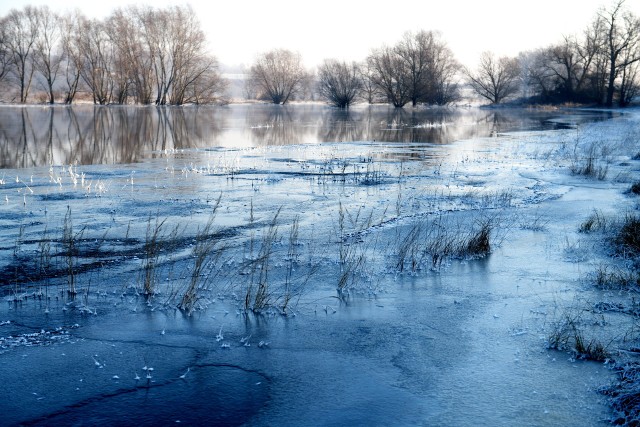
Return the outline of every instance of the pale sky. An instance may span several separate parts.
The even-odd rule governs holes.
[[[362,60],[375,48],[398,41],[404,32],[410,30],[436,30],[440,32],[458,60],[465,65],[474,66],[483,51],[490,50],[499,55],[515,55],[521,51],[534,49],[559,41],[563,35],[580,33],[593,19],[600,6],[610,6],[612,0],[532,0],[528,1],[508,0],[389,0],[385,1],[319,0],[312,2],[301,0],[207,0],[203,1],[163,0],[89,0],[1,0],[0,15],[6,15],[9,9],[46,4],[52,9],[61,12],[77,8],[90,17],[106,17],[113,9],[133,4],[150,4],[156,7],[190,4],[196,12],[207,35],[211,51],[223,64],[232,65],[243,63],[250,65],[259,53],[275,48],[284,48],[300,52],[307,66],[313,67],[326,58]],[[640,17],[640,0],[626,0],[627,8]]]

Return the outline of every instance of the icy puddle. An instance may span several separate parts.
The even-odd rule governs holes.
[[[356,109],[347,114],[319,106],[231,106],[226,109],[180,110],[130,109],[112,117],[107,109],[0,109],[0,127],[16,137],[0,141],[6,153],[0,188],[0,271],[4,301],[0,308],[0,406],[6,425],[467,425],[605,425],[614,416],[599,389],[613,380],[612,366],[636,340],[633,318],[594,309],[624,296],[619,292],[598,290],[586,279],[606,256],[599,242],[578,230],[594,210],[610,215],[634,209],[636,201],[624,192],[638,176],[637,112],[611,119],[598,113],[521,111]],[[570,314],[596,334],[615,328],[617,339],[608,343],[608,359],[588,362],[574,352],[548,348],[560,321]],[[117,128],[124,113],[147,125],[128,127],[117,133],[82,134],[97,114]],[[23,136],[8,120],[17,116],[41,123],[52,119],[54,135],[37,128]],[[77,128],[69,128],[61,116],[73,114]],[[581,173],[587,161],[595,173]]]

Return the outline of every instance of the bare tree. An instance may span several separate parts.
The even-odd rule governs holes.
[[[135,55],[137,59],[127,61],[134,65],[131,76],[135,84],[139,102],[146,103],[150,101],[152,92],[155,88],[155,104],[160,105],[170,104],[179,105],[190,102],[202,103],[220,99],[225,83],[219,73],[217,60],[206,53],[206,38],[195,13],[190,6],[177,6],[166,9],[130,8],[127,13],[136,15],[137,40],[135,44],[120,43],[126,48],[127,56]]]
[[[194,11],[189,6],[161,9],[147,7],[131,7],[116,10],[106,21],[89,20],[78,14],[65,18],[65,35],[63,44],[66,55],[66,72],[68,92],[66,102],[72,102],[78,87],[79,76],[92,94],[95,103],[102,104],[114,102],[124,104],[133,97],[136,103],[164,105],[169,104],[180,105],[191,102],[201,103],[219,101],[226,83],[219,73],[217,60],[206,52],[206,40]]]
[[[604,26],[606,22],[598,15],[591,24],[584,30],[584,41],[581,45],[588,46],[595,51],[588,74],[585,89],[586,94],[590,100],[594,101],[599,104],[603,104],[606,98],[607,84],[607,67],[608,61],[605,44],[606,44]]]
[[[521,53],[517,58],[520,64],[523,95],[533,97],[539,102],[602,102],[606,88],[603,68],[606,62],[602,54],[603,41],[601,28],[602,20],[597,19],[583,31],[581,35],[563,36],[558,43],[533,51]]]
[[[412,92],[411,79],[410,75],[405,67],[406,65],[402,59],[398,56],[393,48],[385,46],[381,48],[374,50],[366,60],[371,71],[371,80],[384,94],[389,102],[396,108],[400,108],[410,101]]]
[[[174,105],[181,105],[187,103],[202,104],[221,103],[225,103],[224,94],[228,84],[219,71],[218,61],[215,57],[205,55],[195,60],[191,65],[188,71],[182,75],[175,86],[170,99],[170,103]]]
[[[631,51],[627,51],[623,60],[623,62],[629,62],[622,70],[619,77],[620,81],[619,88],[619,105],[622,107],[628,106],[631,102],[640,92],[640,61],[630,61],[629,55],[630,56],[634,55]]]
[[[11,70],[15,76],[19,87],[19,102],[24,104],[27,100],[34,72],[33,61],[33,51],[38,35],[39,28],[38,15],[35,8],[30,6],[26,6],[21,10],[12,9],[6,17],[1,20],[0,25],[3,29],[4,37],[4,45],[6,46],[12,65]]]
[[[459,68],[459,64],[454,58],[452,52],[438,34],[430,31],[420,31],[416,33],[407,32],[400,41],[393,47],[385,47],[373,51],[367,60],[372,83],[382,91],[394,106],[401,107],[410,101],[414,107],[419,103],[444,105],[459,99],[459,92],[456,78]]]
[[[547,59],[546,51],[543,49],[538,49],[534,51],[521,52],[518,56],[518,60],[521,70],[521,87],[523,91],[523,95],[534,98],[540,98],[546,101],[551,97],[555,89],[555,81],[553,77],[553,73],[549,70],[546,63]]]
[[[129,96],[133,96],[138,103],[151,104],[153,93],[152,68],[149,52],[144,49],[141,32],[142,25],[138,21],[144,10],[133,6],[126,9],[116,9],[107,20],[106,30],[115,50],[114,59],[116,102],[121,103],[126,103]]]
[[[461,67],[459,63],[455,60],[453,53],[445,42],[434,36],[431,48],[431,59],[429,63],[429,71],[427,74],[428,82],[428,86],[427,96],[422,101],[430,104],[443,105],[458,101],[461,97],[457,80],[457,76]]]
[[[66,15],[61,18],[62,32],[62,47],[65,60],[63,64],[64,68],[63,72],[65,80],[65,89],[64,104],[71,104],[74,100],[79,89],[81,80],[81,72],[84,62],[84,58],[81,49],[81,23],[87,20],[77,11]]]
[[[324,61],[318,70],[318,90],[321,96],[327,100],[333,105],[339,108],[348,108],[359,94],[362,86],[361,74],[357,63],[340,62],[333,59],[329,59]]]
[[[559,85],[566,98],[573,99],[580,80],[578,75],[585,71],[578,62],[577,53],[575,47],[576,44],[570,39],[565,37],[562,43],[549,47],[545,52],[547,56],[547,61],[545,61],[551,74],[559,81]]]
[[[605,105],[609,107],[613,105],[614,96],[616,89],[616,80],[621,74],[625,68],[632,65],[640,60],[640,19],[624,8],[624,4],[625,0],[617,0],[609,9],[601,10],[598,15],[597,19],[601,19],[603,23],[606,56],[608,65],[607,86]]]
[[[410,98],[412,105],[415,106],[420,102],[424,101],[428,96],[430,80],[429,74],[433,64],[433,48],[435,43],[434,36],[432,32],[421,31],[415,34],[411,32],[407,32],[395,47],[394,52],[404,64],[404,68],[408,74],[405,79],[409,86]]]
[[[368,60],[359,66],[360,74],[360,79],[362,86],[361,92],[361,96],[367,103],[372,104],[379,102],[384,102],[384,96],[381,92],[379,88],[374,82],[372,78],[373,76],[373,72]]]
[[[595,65],[600,54],[602,45],[600,37],[589,28],[584,34],[584,40],[580,40],[574,36],[565,36],[561,42],[540,50],[540,54],[538,63],[542,73],[549,82],[549,90],[545,96],[553,100],[561,102],[582,102],[594,99],[593,91],[588,87],[593,75]]]
[[[89,20],[78,11],[59,17],[45,6],[40,8],[25,7],[21,10],[12,10],[8,16],[0,18],[0,82],[10,73],[20,90],[20,102],[26,102],[33,77],[36,70],[51,103],[55,101],[55,88],[64,90],[64,103],[72,103],[78,91],[87,88],[96,104],[127,103],[133,98],[136,103],[147,104],[154,102],[159,105],[170,104],[180,105],[188,102],[205,103],[221,100],[226,81],[221,77],[216,59],[207,52],[205,36],[195,13],[189,5],[160,9],[134,6],[116,10],[105,20]],[[56,83],[61,74],[63,82]]]
[[[518,56],[518,62],[521,68],[520,77],[522,84],[523,95],[529,97],[547,97],[553,90],[553,84],[552,77],[546,67],[544,49],[538,49],[533,51],[521,52]]]
[[[187,93],[194,88],[195,84],[210,67],[217,69],[217,61],[206,58],[205,47],[206,38],[201,28],[194,11],[189,7],[171,7],[170,32],[171,47],[170,51],[171,65],[170,81],[173,87],[167,86],[171,90],[170,103],[176,105],[180,105],[187,102]]]
[[[156,97],[155,101],[156,105],[163,105],[167,103],[167,94],[170,88],[172,82],[171,77],[171,40],[164,28],[169,28],[170,24],[170,14],[165,10],[159,10],[147,9],[141,18],[143,29],[144,39],[147,49],[150,54],[153,66]]]
[[[114,50],[106,29],[105,23],[97,20],[91,20],[81,17],[76,42],[79,43],[79,50],[83,56],[83,63],[80,72],[82,78],[91,91],[94,103],[103,105],[111,102],[114,85],[112,76],[113,58]]]
[[[146,105],[157,101],[156,87],[158,89],[157,59],[160,49],[157,43],[159,28],[156,22],[157,15],[164,15],[162,11],[157,11],[147,6],[142,7],[130,7],[123,11],[116,11],[115,16],[124,28],[120,34],[126,33],[132,35],[126,39],[119,39],[117,43],[123,58],[129,63],[129,74],[134,87],[133,91],[137,103]]]
[[[479,65],[475,72],[468,70],[465,71],[471,86],[476,93],[482,97],[487,99],[493,104],[498,104],[508,97],[516,93],[519,87],[520,67],[517,59],[506,57],[496,58],[494,54],[490,52],[484,52],[481,56]]]
[[[62,42],[62,29],[60,17],[49,9],[48,6],[41,6],[35,10],[40,30],[35,41],[34,52],[34,65],[44,81],[44,86],[48,94],[49,102],[52,105],[55,101],[54,85],[57,79],[63,59]]]
[[[0,84],[4,81],[10,70],[11,62],[10,53],[6,44],[6,38],[7,36],[5,28],[3,24],[4,19],[0,19]]]
[[[601,93],[594,96],[593,86],[599,86],[597,85],[591,85],[589,81],[594,81],[593,77],[598,75],[599,64],[605,63],[602,53],[604,44],[604,40],[601,34],[601,27],[603,24],[601,19],[597,19],[583,31],[582,41],[578,40],[575,45],[580,65],[580,73],[577,79],[576,90],[581,97],[593,99],[599,101],[603,98]],[[604,89],[604,82],[600,86]],[[605,79],[598,77],[601,81]]]
[[[277,49],[262,54],[257,58],[250,70],[249,84],[253,85],[261,96],[268,99],[275,104],[285,104],[301,90],[308,78],[308,74],[302,64],[301,54],[282,49]]]
[[[534,53],[520,56],[520,62],[523,67],[525,79],[529,84],[534,83],[536,95],[543,102],[602,102],[604,98],[606,89],[606,59],[603,54],[604,41],[603,32],[603,20],[598,18],[587,27],[581,36],[566,36],[558,43],[538,50]]]
[[[187,86],[186,95],[184,101],[198,105],[205,104],[220,103],[224,104],[228,102],[225,95],[226,90],[228,86],[228,82],[220,73],[217,58],[210,56],[206,56],[201,59],[201,65],[195,68],[201,70],[193,80],[191,84]]]

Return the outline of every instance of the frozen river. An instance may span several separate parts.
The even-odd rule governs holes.
[[[579,360],[572,354],[547,348],[557,320],[586,301],[592,304],[614,297],[587,285],[584,279],[604,255],[577,231],[591,211],[620,212],[634,204],[623,192],[638,172],[631,158],[639,151],[637,137],[629,141],[638,123],[637,113],[625,115],[579,110],[392,109],[383,106],[354,108],[348,113],[317,105],[235,105],[214,108],[72,107],[0,107],[0,277],[4,302],[0,307],[0,404],[5,424],[66,425],[165,425],[174,423],[216,425],[603,425],[613,415],[597,389],[613,378],[607,363]],[[595,147],[601,150],[595,162],[605,176],[595,179],[570,173]],[[603,324],[626,331],[626,319],[602,319]],[[584,311],[581,321],[600,323],[599,313]]]

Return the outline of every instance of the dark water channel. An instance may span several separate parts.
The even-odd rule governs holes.
[[[173,108],[101,106],[47,107],[0,107],[0,168],[25,168],[56,165],[130,164],[140,162],[151,153],[165,150],[204,149],[216,147],[237,148],[330,142],[376,141],[409,144],[418,143],[447,144],[457,140],[488,136],[509,131],[559,129],[589,121],[610,118],[609,112],[518,110],[442,109],[397,109],[384,106],[356,107],[349,111],[341,111],[318,105],[273,106],[269,105],[232,105],[224,107],[195,107]]]

